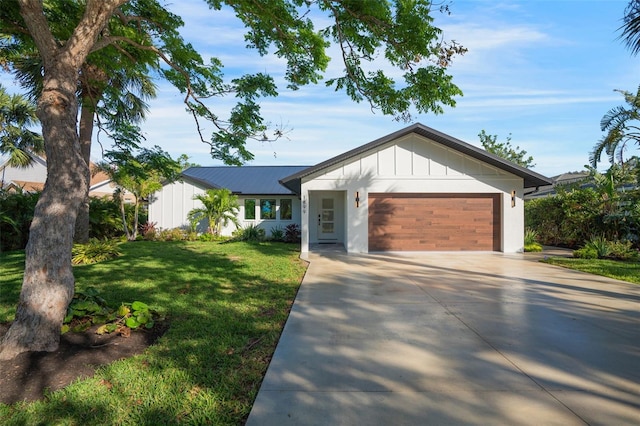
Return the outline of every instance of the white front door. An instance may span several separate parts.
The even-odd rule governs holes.
[[[336,216],[335,212],[336,204],[335,197],[321,197],[318,215],[318,240],[336,240],[337,236],[336,221],[335,223]]]

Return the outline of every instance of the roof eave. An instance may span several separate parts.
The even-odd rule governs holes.
[[[523,178],[525,188],[537,187],[553,183],[549,178],[501,158],[484,150],[421,124],[417,123],[356,148],[282,179],[280,183],[290,189],[300,191],[300,182],[302,178],[376,148],[382,145],[410,134],[415,133],[448,147]]]

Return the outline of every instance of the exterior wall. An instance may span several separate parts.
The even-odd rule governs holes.
[[[309,222],[309,211],[315,207],[311,203],[305,211],[305,200],[313,201],[317,195],[316,191],[345,191],[345,226],[344,243],[348,252],[359,253],[368,253],[368,212],[367,201],[369,192],[442,193],[502,193],[501,218],[502,252],[519,252],[523,250],[524,219],[523,198],[523,179],[415,134],[411,134],[371,151],[303,179],[301,195],[303,202],[303,228],[302,251],[308,251],[313,222]],[[511,191],[516,192],[515,207],[511,203]],[[356,191],[360,197],[359,208],[355,202]]]
[[[166,185],[159,191],[150,196],[148,221],[152,223],[156,222],[156,227],[161,229],[184,228],[189,228],[189,223],[187,219],[188,212],[194,208],[199,207],[200,203],[192,199],[194,196],[205,192],[204,188],[182,181],[176,181],[176,182]]]
[[[0,188],[12,181],[37,182],[45,182],[47,177],[46,162],[39,157],[34,157],[34,163],[28,167],[22,168],[12,167],[5,163],[0,169]]]
[[[238,221],[242,227],[253,225],[263,228],[268,236],[273,228],[278,227],[284,228],[288,225],[294,223],[300,226],[300,201],[296,195],[258,195],[254,196],[248,195],[242,195],[238,197],[239,206]],[[171,184],[166,185],[151,197],[149,205],[149,222],[156,222],[158,228],[164,229],[179,228],[189,228],[190,224],[187,219],[188,211],[203,206],[199,201],[193,200],[194,196],[205,193],[205,188],[186,182],[177,181]],[[260,219],[260,199],[276,199],[276,219]],[[280,220],[281,199],[289,199],[292,203],[292,220]],[[257,201],[254,213],[256,219],[245,219],[245,199],[253,199]],[[230,236],[237,229],[232,222],[222,229],[222,235]],[[197,227],[198,232],[204,232],[206,228],[204,224]]]
[[[238,216],[241,227],[256,226],[264,230],[267,236],[271,236],[271,230],[275,228],[282,228],[283,231],[289,224],[297,224],[299,227],[301,223],[301,203],[297,195],[242,195],[238,197],[240,208]],[[260,199],[276,200],[276,219],[260,219]],[[290,220],[281,218],[282,209],[281,211],[282,200],[291,200],[292,216]],[[245,219],[245,200],[255,200],[256,204],[254,210],[255,219]],[[232,223],[222,231],[224,235],[231,235],[235,228]]]

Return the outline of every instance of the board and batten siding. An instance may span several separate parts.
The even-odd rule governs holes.
[[[266,231],[266,235],[270,235],[271,229],[275,227],[285,227],[292,223],[300,224],[300,201],[296,195],[238,195],[238,202],[240,207],[237,217],[241,227],[246,227],[252,225],[258,226]],[[186,181],[178,181],[164,186],[151,197],[149,205],[149,222],[156,223],[156,228],[164,229],[181,228],[188,229],[190,225],[187,216],[189,211],[202,206],[201,202],[193,199],[197,195],[205,193],[205,189]],[[261,199],[276,199],[276,219],[261,220],[259,213],[259,204]],[[292,220],[280,220],[280,199],[290,199],[292,203]],[[255,214],[256,220],[245,220],[245,213],[244,209],[245,199],[255,199],[257,204]],[[222,235],[230,236],[237,228],[230,222],[222,231]],[[198,232],[204,232],[201,226]]]
[[[523,248],[524,220],[523,202],[524,180],[519,177],[419,135],[410,134],[336,164],[302,179],[302,199],[308,199],[311,191],[346,191],[345,211],[347,234],[345,245],[349,253],[368,253],[367,239],[362,237],[368,235],[368,193],[469,193],[500,194],[501,222],[502,252],[520,252]],[[302,251],[309,250],[309,211],[303,212]],[[360,198],[359,208],[353,201],[357,191]],[[515,207],[511,205],[511,191],[515,191]]]

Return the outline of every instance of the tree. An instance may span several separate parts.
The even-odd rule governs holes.
[[[8,161],[11,166],[16,167],[27,167],[33,162],[32,154],[42,155],[44,151],[44,147],[43,138],[37,133],[29,129],[37,123],[36,110],[35,105],[20,95],[9,95],[4,87],[0,86],[0,154],[8,154]]]
[[[71,256],[74,228],[79,209],[87,194],[88,165],[83,159],[77,125],[79,76],[90,56],[111,48],[121,50],[132,48],[153,54],[159,66],[145,72],[155,71],[183,93],[186,106],[195,120],[201,140],[210,145],[212,155],[230,164],[238,164],[253,158],[244,145],[248,138],[264,139],[267,128],[260,114],[259,98],[266,96],[277,96],[277,88],[273,78],[265,73],[249,74],[228,81],[223,77],[221,60],[214,58],[206,65],[200,54],[180,37],[176,24],[182,21],[154,0],[51,0],[3,0],[0,16],[0,42],[30,36],[42,62],[42,90],[38,100],[37,116],[41,121],[47,159],[48,178],[35,210],[28,243],[25,252],[25,273],[15,320],[0,344],[0,359],[8,359],[21,352],[37,350],[52,351],[58,347],[60,326],[74,290]],[[410,119],[412,111],[442,113],[444,105],[455,106],[454,97],[461,94],[446,71],[453,56],[466,52],[464,48],[454,42],[443,42],[442,31],[433,25],[432,4],[426,0],[388,2],[383,0],[361,2],[276,0],[258,5],[245,0],[226,1],[206,0],[214,12],[224,8],[230,9],[246,28],[245,41],[261,55],[274,54],[286,62],[285,77],[291,89],[319,81],[329,62],[325,51],[331,41],[339,47],[344,68],[342,75],[327,80],[328,86],[345,91],[355,102],[367,101],[372,108],[400,119]],[[208,98],[234,95],[238,103],[228,112],[213,112],[207,103]],[[56,32],[57,11],[65,11],[66,4],[77,10],[66,32]],[[202,134],[200,122],[209,119],[215,129],[208,141]],[[400,71],[402,82],[397,82],[378,67],[387,69],[388,64]],[[324,29],[316,31],[311,17],[320,19]],[[376,63],[376,58],[384,58],[385,63]]]
[[[78,131],[82,154],[87,165],[91,162],[91,147],[95,124],[102,130],[108,133],[116,132],[121,133],[127,131],[132,123],[137,123],[144,119],[147,108],[146,100],[155,96],[155,86],[147,72],[148,68],[154,68],[157,61],[153,53],[127,45],[118,48],[111,46],[89,54],[79,73],[77,95],[80,103],[79,124]],[[21,86],[27,90],[30,99],[39,99],[42,89],[43,64],[32,38],[27,35],[13,38],[10,42],[0,43],[0,60],[11,65],[12,70]],[[49,15],[57,16],[55,20],[51,21],[52,31],[58,39],[64,40],[69,38],[75,24],[83,11],[81,2],[48,2],[44,6]],[[87,196],[78,213],[74,238],[75,242],[87,242],[89,238],[89,201]],[[121,35],[127,30],[124,26],[116,21],[109,24],[109,30],[112,36]],[[3,13],[12,14],[10,9],[3,9]],[[87,175],[88,186],[91,175]]]
[[[182,168],[181,162],[172,159],[168,153],[164,152],[161,148],[156,146],[152,149],[142,148],[136,156],[131,151],[112,151],[104,154],[111,162],[99,164],[99,169],[105,171],[119,187],[115,195],[119,203],[124,233],[129,241],[135,241],[138,234],[138,223],[139,211],[142,200],[162,188],[164,182],[170,182],[176,179]],[[134,220],[130,230],[125,209],[125,197],[126,191],[134,196]]]
[[[624,154],[629,143],[634,143],[640,146],[640,86],[635,94],[627,91],[618,90],[624,97],[627,106],[619,106],[609,110],[601,120],[601,130],[607,133],[594,147],[589,156],[590,163],[592,167],[596,167],[601,158],[603,152],[607,153],[610,164],[616,163],[616,159],[621,165],[625,163]]]
[[[225,188],[219,189],[208,189],[205,193],[194,196],[194,200],[199,200],[204,207],[192,209],[188,214],[188,219],[192,224],[196,224],[204,220],[207,224],[207,232],[213,235],[219,236],[223,227],[227,226],[230,222],[239,228],[239,223],[237,219],[237,214],[239,210],[238,198]]]
[[[527,157],[527,151],[523,150],[517,145],[514,149],[511,144],[511,134],[506,138],[506,142],[501,143],[497,142],[497,135],[489,135],[483,130],[478,134],[483,148],[487,151],[500,157],[526,168],[534,167],[535,165],[532,155]]]
[[[640,0],[631,0],[625,8],[623,20],[623,24],[620,28],[622,31],[621,37],[634,56],[640,52]]]

